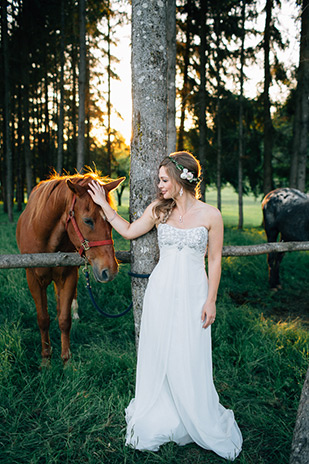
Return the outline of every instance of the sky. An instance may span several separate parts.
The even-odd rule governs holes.
[[[118,39],[117,46],[112,46],[111,53],[119,58],[119,63],[113,65],[113,68],[120,77],[120,81],[112,80],[111,85],[111,98],[112,104],[121,115],[123,119],[120,119],[116,114],[112,114],[112,127],[117,129],[125,138],[128,145],[130,143],[131,131],[132,108],[131,97],[131,70],[130,66],[131,54],[130,41],[131,29],[129,23],[118,28],[116,35]],[[282,9],[274,8],[273,15],[276,20],[276,24],[281,32],[284,41],[289,40],[289,46],[284,52],[278,51],[280,59],[286,64],[286,68],[290,69],[298,65],[299,51],[299,38],[300,32],[295,25],[295,21],[299,14],[299,10],[295,5],[295,0],[282,0]],[[246,66],[245,73],[248,79],[244,86],[245,97],[253,98],[262,90],[263,72],[263,53],[257,56],[257,63]],[[275,84],[270,91],[272,99],[282,101],[286,98],[288,91],[287,86]],[[260,13],[254,25],[258,30],[263,31],[265,20],[265,15],[262,11],[266,1],[259,1],[259,9]],[[260,38],[247,39],[245,46],[256,44]]]

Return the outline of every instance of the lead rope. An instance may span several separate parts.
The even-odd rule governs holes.
[[[113,314],[107,313],[106,311],[99,307],[95,300],[90,283],[90,280],[88,268],[88,263],[86,259],[85,261],[85,265],[83,269],[83,272],[85,276],[86,280],[86,287],[88,291],[91,301],[93,305],[99,313],[101,315],[110,318],[116,318],[124,316],[127,313],[131,310],[133,306],[133,302],[131,302],[129,306],[123,311],[121,313]],[[128,272],[129,277],[142,278],[149,278],[150,274],[138,274],[130,272]]]

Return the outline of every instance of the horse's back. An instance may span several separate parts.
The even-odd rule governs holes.
[[[264,198],[262,202],[262,206],[264,222],[264,226],[268,239],[271,235],[271,240],[274,240],[274,236],[280,232],[283,240],[289,241],[300,240],[308,240],[309,234],[309,196],[299,190],[291,188],[279,188],[268,193]]]
[[[286,206],[289,207],[290,205],[299,203],[308,200],[309,196],[302,192],[296,189],[292,188],[278,188],[268,193],[264,198],[262,202],[263,211],[270,208],[275,209],[278,207],[282,208]]]

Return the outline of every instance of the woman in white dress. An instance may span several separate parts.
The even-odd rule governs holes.
[[[138,354],[135,397],[126,410],[127,431],[126,444],[140,450],[157,451],[162,444],[171,441],[184,445],[192,442],[229,460],[234,460],[242,449],[242,436],[234,417],[233,411],[226,409],[221,405],[213,383],[211,345],[211,327],[216,317],[216,301],[221,272],[221,256],[223,240],[223,225],[220,212],[215,208],[199,200],[200,163],[188,152],[177,152],[164,159],[159,168],[158,198],[148,206],[142,216],[131,224],[118,215],[106,201],[104,187],[95,182],[90,185],[89,193],[95,202],[101,206],[107,219],[122,236],[129,240],[139,237],[157,226],[160,259],[150,277],[144,299]],[[205,270],[205,254],[208,247],[208,279]]]

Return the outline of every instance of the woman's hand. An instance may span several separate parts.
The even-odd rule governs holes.
[[[105,191],[103,185],[101,185],[97,182],[93,180],[88,184],[89,190],[88,188],[88,192],[94,202],[99,205],[102,206],[107,202]]]
[[[203,307],[202,312],[201,319],[203,323],[202,327],[206,329],[208,327],[215,321],[216,315],[216,306],[215,302],[210,302],[210,303],[206,301],[206,302]]]

